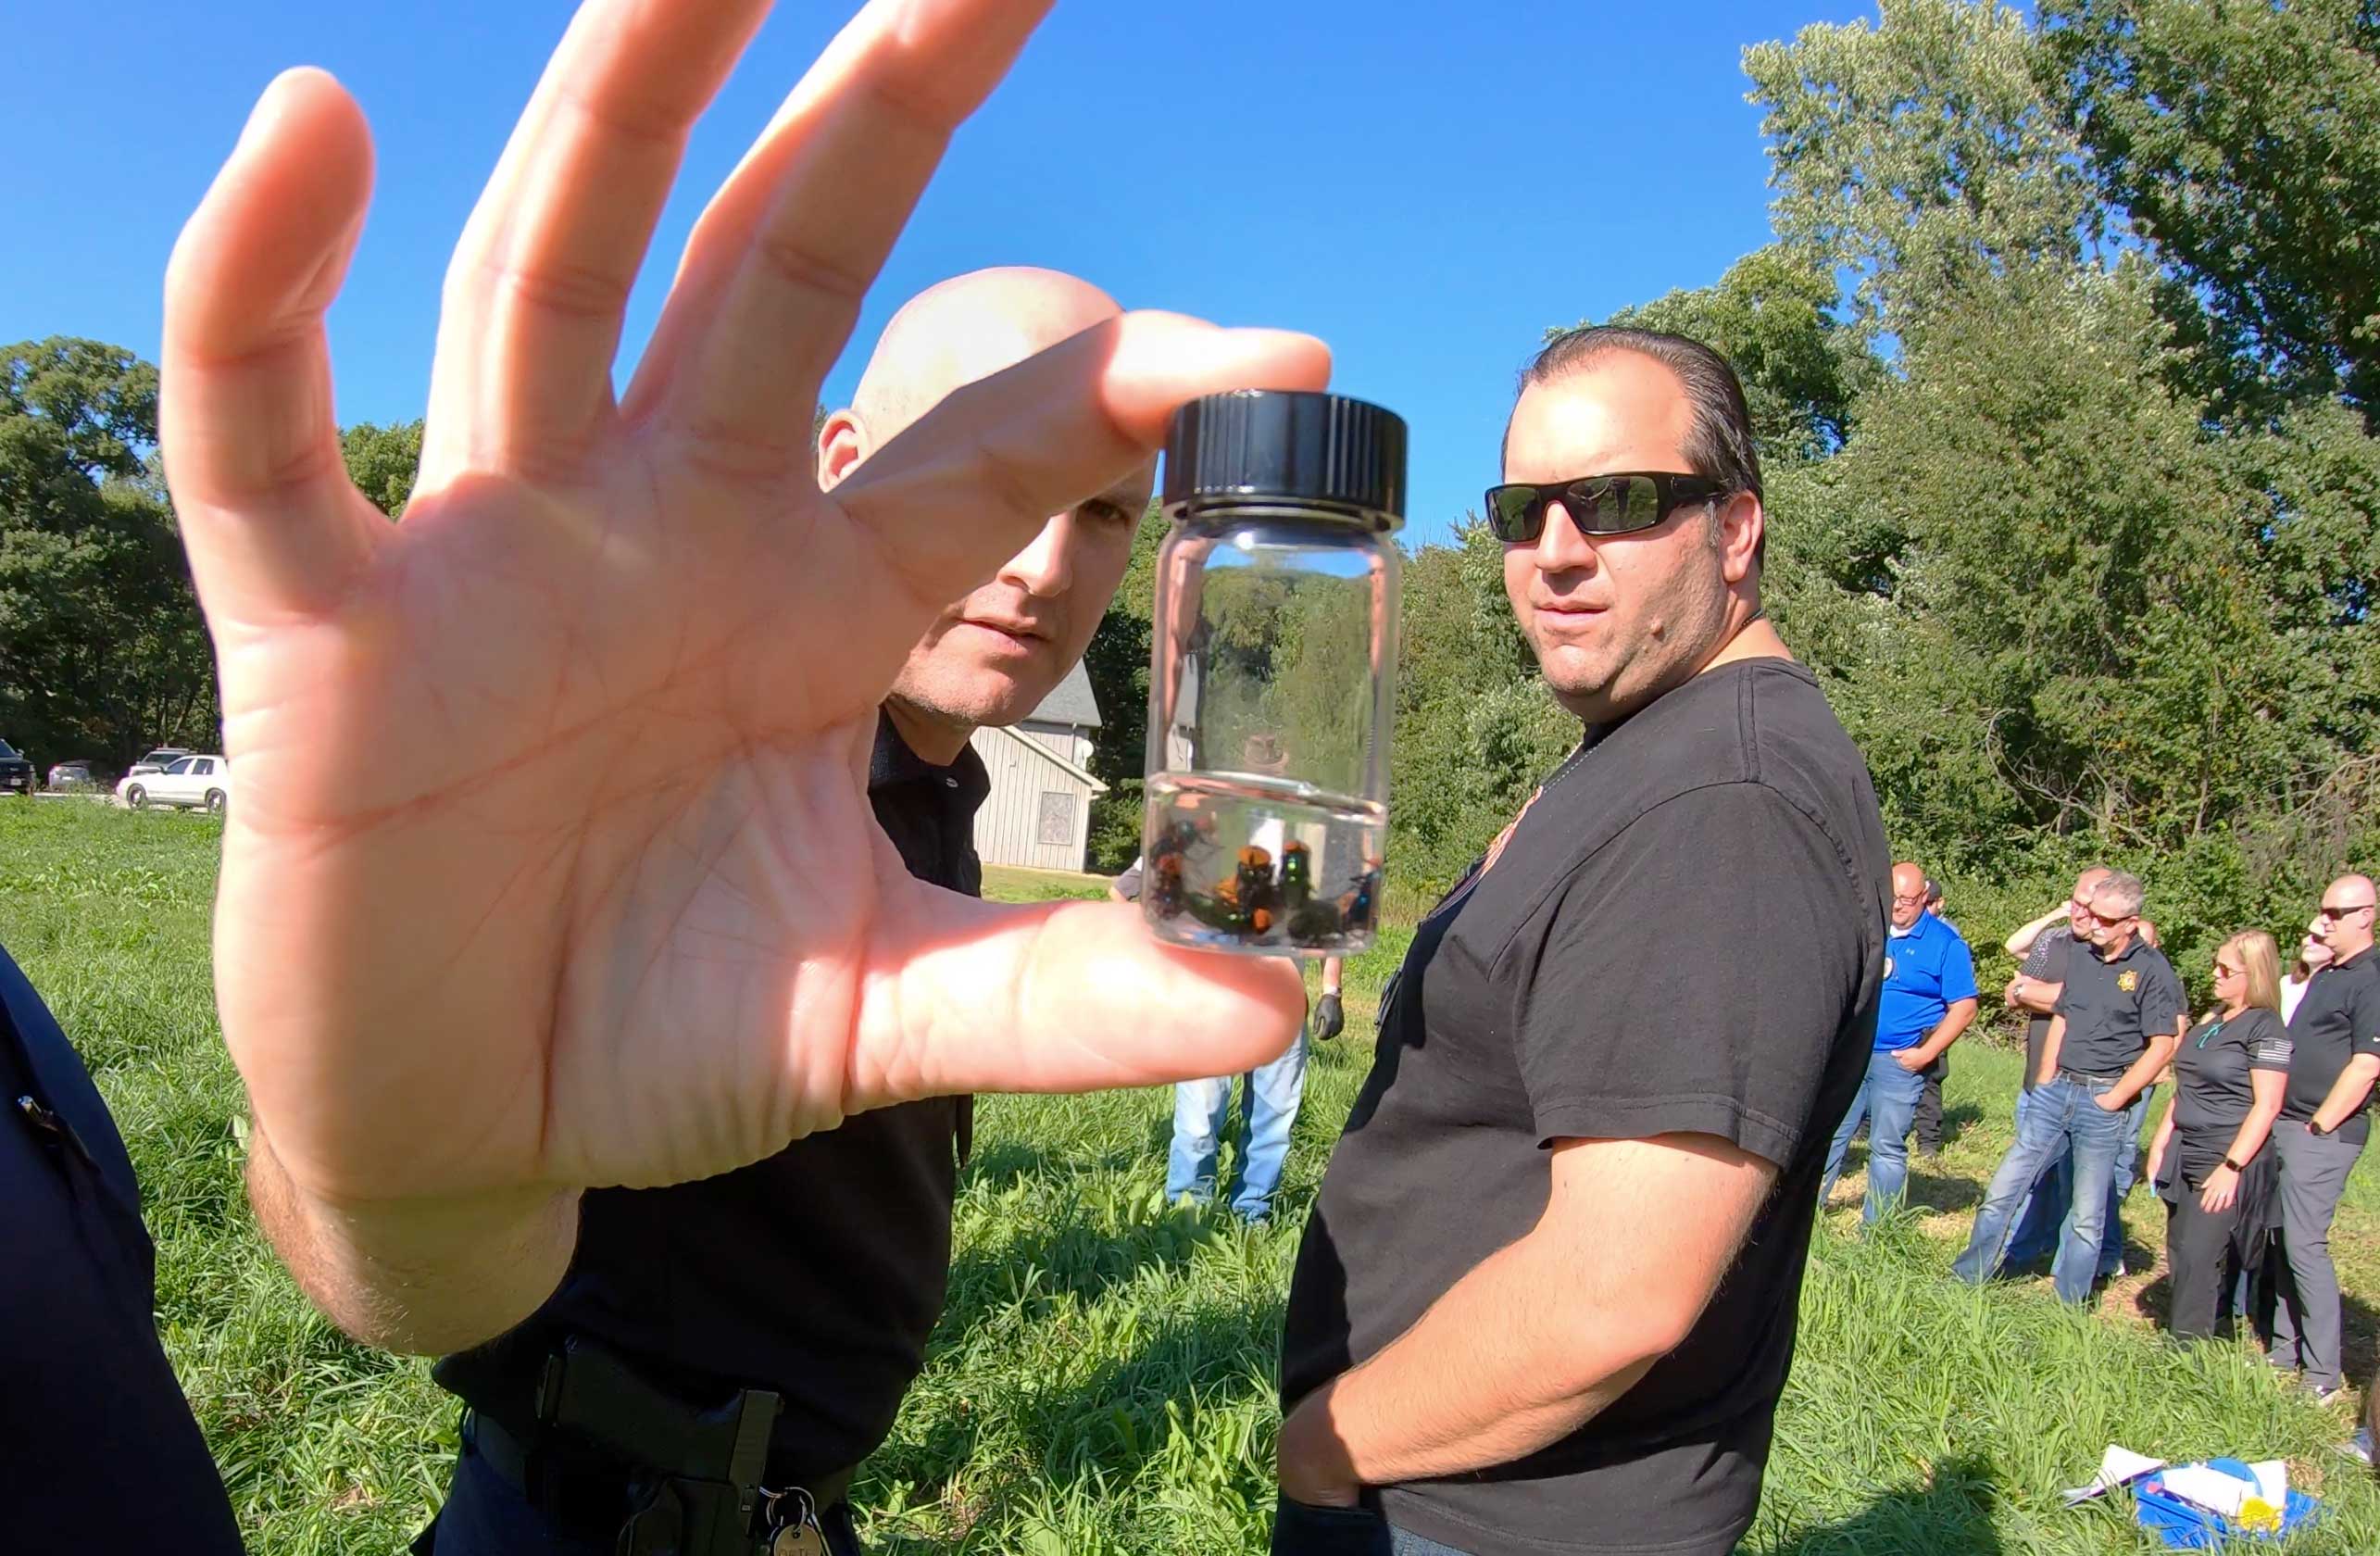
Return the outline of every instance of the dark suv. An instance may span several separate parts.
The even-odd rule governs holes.
[[[0,793],[14,792],[30,797],[35,791],[36,784],[33,764],[22,756],[4,740],[0,740]]]

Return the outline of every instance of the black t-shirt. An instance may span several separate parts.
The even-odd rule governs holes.
[[[2344,960],[2324,967],[2314,973],[2287,1027],[2294,1052],[2282,1118],[2300,1122],[2311,1119],[2352,1056],[2380,1053],[2380,958],[2369,947]],[[2368,1131],[2369,1096],[2363,1104],[2336,1132],[2344,1138],[2361,1140]]]
[[[2070,925],[2058,925],[2043,932],[2036,940],[2020,967],[2021,975],[2048,984],[2061,984],[2075,942]],[[2051,1015],[2034,1013],[2028,1019],[2025,1036],[2025,1068],[2022,1088],[2028,1092],[2036,1086]]]
[[[521,1434],[541,1367],[565,1333],[593,1336],[680,1391],[719,1392],[739,1385],[774,1389],[785,1398],[769,1463],[778,1484],[848,1468],[881,1444],[917,1371],[946,1297],[958,1160],[971,1114],[968,1098],[937,1098],[859,1113],[760,1162],[703,1181],[656,1189],[602,1189],[583,1195],[577,1248],[566,1280],[533,1318],[490,1344],[438,1363],[440,1384]],[[982,872],[972,842],[972,816],[989,790],[988,773],[971,747],[946,769],[922,762],[881,719],[869,779],[873,811],[915,877],[978,896]]]
[[[1285,1325],[1282,1391],[1285,1407],[1389,1344],[1484,1258],[1531,1231],[1550,1198],[1549,1142],[1564,1137],[1641,1138],[1683,1131],[1718,1136],[1780,1166],[1742,1255],[1686,1340],[1584,1429],[1522,1460],[1468,1476],[1384,1488],[1381,1500],[1396,1524],[1478,1554],[1660,1550],[1669,1556],[1730,1551],[1752,1517],[1794,1342],[1798,1299],[1825,1148],[1869,1062],[1881,981],[1890,864],[1867,772],[1807,670],[1783,660],[1754,660],[1709,671],[1584,747],[1546,785],[1493,868],[1470,877],[1421,924],[1384,1009],[1375,1062],[1330,1165],[1300,1250]]]
[[[2067,1023],[2058,1059],[2059,1068],[2091,1074],[2119,1074],[2139,1060],[2152,1038],[2175,1036],[2187,1004],[2179,980],[2166,958],[2135,934],[2123,954],[2110,962],[2086,942],[2071,947],[2057,1011]]]
[[[2218,1018],[2199,1024],[2185,1036],[2175,1054],[2174,1136],[2185,1182],[2196,1187],[2221,1161],[2254,1106],[2252,1071],[2288,1073],[2293,1046],[2275,1010],[2251,1007],[2228,1021]]]
[[[225,1489],[156,1333],[154,1249],[141,1219],[139,1191],[127,1153],[98,1093],[60,1029],[13,960],[0,951],[0,1548],[29,1552],[136,1550],[236,1556],[243,1547]]]

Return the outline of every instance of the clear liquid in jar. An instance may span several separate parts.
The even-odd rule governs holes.
[[[1385,835],[1386,806],[1333,794],[1294,780],[1248,774],[1170,772],[1148,778],[1142,906],[1150,928],[1163,939],[1201,948],[1317,957],[1353,955],[1370,947],[1376,932]]]

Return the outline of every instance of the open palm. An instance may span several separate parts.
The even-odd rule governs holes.
[[[371,156],[359,112],[327,77],[297,71],[275,82],[177,250],[169,278],[163,415],[166,462],[221,668],[227,747],[242,780],[227,834],[215,940],[223,1027],[285,1183],[318,1213],[345,1217],[359,1263],[395,1228],[475,1204],[527,1224],[588,1186],[677,1183],[745,1164],[858,1110],[947,1090],[1074,1088],[1233,1072],[1280,1050],[1296,1029],[1297,985],[1280,966],[1161,951],[1117,908],[995,909],[915,883],[872,820],[864,787],[877,705],[925,624],[1059,509],[1145,460],[1180,400],[1232,385],[1320,386],[1328,360],[1312,340],[1144,314],[1109,322],[947,401],[826,496],[808,462],[809,409],[872,279],[954,128],[1001,76],[1043,8],[1030,0],[873,5],[836,41],[707,209],[632,387],[616,403],[609,385],[622,308],[691,126],[768,7],[758,0],[593,0],[561,45],[463,237],[447,281],[420,476],[403,523],[390,526],[344,479],[321,321],[361,225]],[[539,1296],[568,1252],[522,1235],[418,1247],[520,1249],[528,1265],[499,1318]]]

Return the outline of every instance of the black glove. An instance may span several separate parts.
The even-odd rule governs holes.
[[[1340,1035],[1344,1029],[1344,1020],[1340,997],[1337,993],[1325,992],[1315,1006],[1309,1028],[1315,1041],[1327,1041]]]

